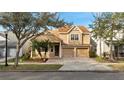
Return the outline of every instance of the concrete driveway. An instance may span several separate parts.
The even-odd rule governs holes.
[[[94,59],[88,58],[64,58],[60,59],[51,59],[47,62],[50,63],[48,62],[53,63],[59,63],[64,65],[58,70],[63,71],[112,71],[113,69],[112,68],[107,66],[107,65],[100,63],[96,62]]]

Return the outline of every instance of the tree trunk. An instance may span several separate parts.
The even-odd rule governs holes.
[[[113,61],[114,61],[113,52],[112,47],[113,49],[112,45],[113,45],[111,40],[110,45],[110,60]]]
[[[21,44],[17,43],[16,54],[15,66],[18,66],[19,58],[20,49],[19,45]]]
[[[110,39],[110,60],[113,61],[114,61],[113,52],[112,47],[113,49],[113,36],[114,28],[115,26],[113,20],[112,22],[112,26]]]
[[[117,60],[119,57],[119,53],[120,49],[119,48],[119,44],[117,47]]]
[[[100,47],[100,58],[102,56],[101,49],[102,51],[101,46],[101,37],[100,39],[100,43],[99,41]]]

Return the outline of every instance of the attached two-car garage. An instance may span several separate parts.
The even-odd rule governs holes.
[[[87,47],[85,48],[64,48],[62,49],[63,57],[89,57],[89,48]]]

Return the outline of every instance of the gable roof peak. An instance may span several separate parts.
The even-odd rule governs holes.
[[[82,33],[83,31],[83,33],[86,32],[84,33],[89,33],[88,29],[86,27],[82,26],[78,25],[80,26],[76,25],[69,26],[70,25],[66,25],[62,27],[57,30],[62,33],[67,33],[72,29],[76,27],[80,29]]]

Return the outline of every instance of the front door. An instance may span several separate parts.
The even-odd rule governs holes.
[[[55,56],[59,56],[59,45],[55,45]]]

